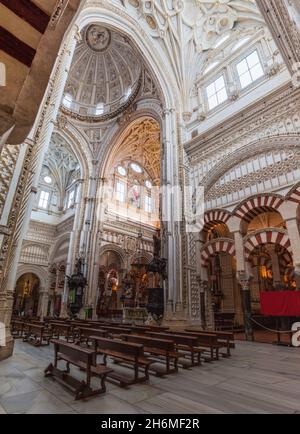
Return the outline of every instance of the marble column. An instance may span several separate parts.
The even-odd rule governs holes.
[[[167,271],[168,279],[165,283],[165,295],[166,305],[164,322],[169,325],[173,325],[177,326],[185,320],[183,308],[182,255],[181,236],[182,210],[182,197],[180,189],[179,164],[178,128],[177,113],[175,108],[169,108],[164,110],[163,129],[161,134],[164,139],[162,146],[162,191],[161,198],[162,220],[162,233],[163,237],[162,250],[162,256],[167,259]]]
[[[82,202],[82,195],[84,180],[79,180],[79,186],[77,192],[77,197],[78,199],[75,208],[75,214],[73,226],[73,229],[70,235],[70,240],[65,273],[68,277],[72,275],[76,254],[76,247],[78,240],[80,236],[80,221]],[[67,281],[65,281],[64,289],[62,299],[60,317],[65,319],[68,315],[67,309],[69,293]]]
[[[241,294],[244,317],[245,326],[245,330],[246,340],[253,341],[253,331],[251,319],[252,314],[251,309],[251,297],[250,284],[252,277],[250,271],[250,266],[247,262],[245,257],[244,244],[243,234],[241,232],[241,220],[234,216],[229,220],[228,225],[230,232],[234,235],[236,255],[237,271],[237,279],[241,287]]]
[[[39,295],[38,310],[38,315],[40,318],[42,322],[45,316],[46,316],[47,312],[49,297],[49,291],[46,289],[41,287]]]

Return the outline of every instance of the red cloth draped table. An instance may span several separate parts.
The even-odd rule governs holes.
[[[261,292],[261,313],[266,316],[285,317],[295,317],[300,316],[300,291],[274,291],[270,292]]]

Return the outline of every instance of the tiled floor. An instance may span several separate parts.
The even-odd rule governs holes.
[[[108,383],[108,392],[104,395],[82,402],[75,402],[72,394],[58,383],[48,378],[44,378],[43,371],[52,357],[53,347],[36,348],[17,340],[14,355],[10,360],[0,362],[0,414],[11,413],[111,413],[123,414],[146,413],[187,413],[191,414],[220,413],[300,413],[300,349],[286,348],[263,344],[239,342],[232,359],[226,359],[189,370],[180,370],[179,374],[161,378],[151,377],[149,384],[135,385],[125,390]],[[78,371],[76,375],[83,375]]]

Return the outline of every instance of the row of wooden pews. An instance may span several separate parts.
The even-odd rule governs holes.
[[[27,342],[31,341],[36,345],[49,344],[50,340],[54,345],[54,362],[47,367],[45,375],[55,378],[69,386],[75,392],[75,399],[80,399],[106,392],[105,381],[110,381],[118,384],[123,387],[149,380],[150,375],[162,376],[177,373],[179,368],[188,369],[201,365],[202,361],[209,362],[219,361],[221,357],[231,357],[231,351],[235,346],[233,333],[227,332],[197,330],[188,328],[183,331],[175,331],[165,327],[124,324],[110,321],[87,321],[51,318],[46,318],[43,322],[36,320],[31,321],[16,319],[12,322],[12,332],[16,338],[22,338]],[[86,372],[86,381],[80,381],[70,374],[70,365],[75,366]],[[100,388],[92,388],[91,383],[92,376],[100,379]],[[66,367],[65,371],[59,368],[59,362],[66,362]],[[132,371],[132,375],[127,374]]]

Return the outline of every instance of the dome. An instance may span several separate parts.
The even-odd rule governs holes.
[[[77,45],[66,85],[62,104],[64,111],[82,120],[108,118],[114,117],[128,107],[137,95],[140,86],[142,69],[141,63],[128,38],[119,33],[97,24],[92,24],[82,31],[81,40]]]

